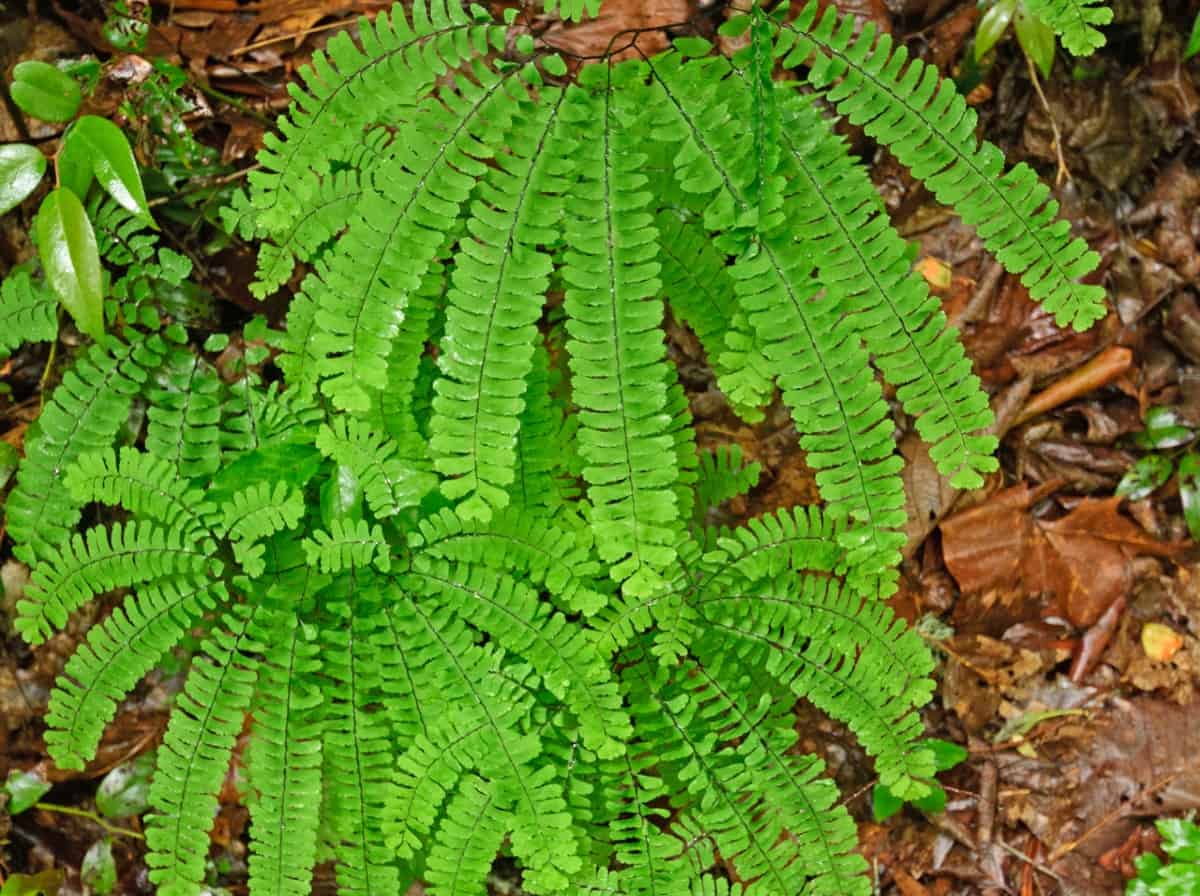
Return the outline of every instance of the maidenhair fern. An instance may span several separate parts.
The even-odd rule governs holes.
[[[479,894],[496,854],[510,853],[533,894],[869,894],[852,821],[817,758],[798,754],[791,705],[802,698],[849,726],[875,762],[880,782],[903,799],[923,795],[936,769],[916,710],[931,697],[931,655],[878,598],[891,590],[906,515],[894,427],[881,380],[891,385],[943,473],[966,489],[995,467],[987,398],[866,177],[825,114],[830,107],[863,127],[977,228],[985,244],[1061,322],[1083,327],[1104,314],[1103,291],[1076,281],[1096,264],[1027,165],[1004,172],[1000,150],[975,138],[975,115],[934,70],[870,29],[810,3],[795,14],[751,6],[725,26],[745,46],[728,59],[694,36],[655,57],[569,67],[550,47],[508,32],[524,27],[448,0],[417,0],[334,38],[314,62],[229,219],[263,244],[257,290],[264,296],[301,274],[283,333],[252,321],[235,347],[219,335],[197,344],[165,297],[183,269],[148,236],[114,223],[107,248],[144,273],[111,286],[111,336],[82,351],[32,428],[6,522],[33,574],[15,625],[36,644],[92,596],[129,592],[74,655],[51,699],[46,744],[60,766],[83,768],[123,695],[168,652],[196,643],[159,755],[147,835],[151,878],[163,893],[200,893],[217,793],[248,718],[250,742],[241,759],[250,814],[250,892],[306,894],[316,862],[332,857],[344,893],[399,894],[418,876],[437,894]],[[695,331],[732,406],[756,417],[779,389],[826,503],[776,511],[726,529],[718,506],[754,488],[760,470],[734,447],[698,455],[688,405],[663,339],[667,310]],[[31,339],[50,338],[52,316],[37,280],[22,272],[5,282],[1,312]],[[1092,47],[1100,6],[1042,3],[1073,48]],[[574,18],[600,4],[564,1],[546,6]],[[74,533],[87,505],[102,507],[96,526]]]

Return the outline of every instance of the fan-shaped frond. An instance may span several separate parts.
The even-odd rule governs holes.
[[[554,138],[563,91],[544,87],[535,103],[531,98],[519,102],[506,141],[509,151],[500,155],[483,180],[479,197],[470,206],[467,238],[458,245],[438,360],[443,376],[436,381],[430,442],[437,470],[445,476],[441,489],[448,498],[460,500],[461,515],[483,519],[507,504],[516,464],[516,438],[537,337],[536,326],[552,269],[551,256],[538,247],[555,241],[562,213],[562,194],[573,171],[570,154]]]
[[[115,715],[117,703],[150,671],[202,613],[213,610],[224,597],[221,586],[198,579],[180,578],[147,585],[131,595],[102,623],[93,627],[56,681],[47,712],[45,740],[48,752],[60,768],[82,770],[97,748],[104,728]]]
[[[414,108],[412,118],[398,131],[391,151],[375,172],[375,192],[364,196],[347,231],[339,240],[339,251],[305,280],[304,291],[316,305],[314,347],[320,373],[328,378],[321,387],[340,409],[362,412],[370,408],[370,394],[386,386],[386,363],[409,293],[419,288],[431,265],[446,244],[446,234],[453,231],[458,212],[489,167],[483,160],[493,157],[498,135],[506,134],[517,105],[513,97],[525,89],[512,70],[500,75],[482,62],[474,62],[470,78],[462,76]]]
[[[117,431],[128,420],[133,396],[150,371],[159,363],[166,347],[158,336],[151,336],[124,343],[110,337],[90,348],[67,373],[25,436],[26,456],[19,469],[16,486],[6,500],[5,513],[9,535],[18,546],[14,553],[27,564],[53,556],[79,520],[79,505],[61,484],[61,473],[82,456],[110,447]]]
[[[362,139],[363,127],[378,123],[402,124],[411,108],[447,71],[488,50],[489,43],[502,50],[504,29],[474,16],[455,0],[416,0],[409,17],[400,3],[372,20],[359,19],[359,47],[346,32],[338,33],[301,73],[305,88],[290,87],[294,102],[287,116],[277,122],[283,139],[268,135],[259,158],[263,170],[251,174],[251,201],[259,230],[277,236],[285,232],[319,194],[321,175],[327,172],[329,158],[346,158]]]
[[[204,879],[210,829],[218,807],[217,795],[254,692],[258,663],[254,653],[261,648],[248,633],[255,611],[235,605],[226,615],[221,626],[202,643],[202,654],[195,658],[182,693],[177,698],[159,753],[148,799],[154,811],[149,817],[146,833],[150,879],[164,896],[189,896],[198,892]]]
[[[989,404],[954,329],[949,327],[937,299],[930,294],[924,280],[910,270],[905,245],[878,207],[878,196],[863,166],[855,162],[810,97],[788,96],[787,127],[783,142],[798,191],[791,197],[789,220],[795,223],[817,262],[817,276],[827,292],[822,301],[837,305],[854,316],[850,319],[886,380],[898,387],[898,396],[906,411],[916,418],[917,427],[940,471],[958,488],[976,488],[983,484],[982,474],[996,469],[996,437],[980,433],[993,423]]]
[[[977,118],[950,80],[942,80],[934,67],[910,57],[906,47],[895,45],[890,34],[879,35],[873,23],[866,23],[856,38],[853,17],[839,18],[831,7],[821,16],[819,0],[811,0],[792,22],[782,24],[780,47],[785,67],[809,64],[808,82],[823,90],[840,113],[881,142],[927,186],[941,203],[953,206],[965,222],[975,228],[987,249],[1009,270],[1019,274],[1032,297],[1054,315],[1059,324],[1085,328],[1105,314],[1104,291],[1098,286],[1078,284],[1077,279],[1095,269],[1099,257],[1080,240],[1071,238],[1069,223],[1055,218],[1059,207],[1031,167],[1021,163],[1006,173],[1000,149],[975,137]]]
[[[677,475],[666,413],[668,379],[661,329],[662,305],[657,296],[657,237],[648,208],[649,196],[639,166],[638,137],[623,117],[635,116],[633,108],[613,108],[619,101],[603,70],[589,69],[600,82],[598,98],[582,88],[571,88],[563,115],[574,135],[580,176],[567,201],[567,248],[563,267],[573,399],[580,409],[579,447],[591,506],[589,516],[601,559],[610,564],[612,577],[631,593],[647,593],[661,587],[661,573],[673,563],[677,511],[672,490]],[[611,69],[612,77],[633,82],[638,70],[624,65]]]
[[[213,556],[217,547],[210,538],[200,538],[185,524],[166,527],[147,520],[92,527],[82,536],[78,534],[61,547],[61,553],[38,565],[24,599],[18,603],[14,627],[31,643],[40,643],[66,624],[70,614],[92,597],[120,588],[176,576],[220,576],[221,563]]]
[[[228,538],[232,540],[235,559],[241,564],[247,575],[257,579],[265,570],[263,540],[277,532],[295,528],[306,510],[303,493],[286,482],[277,480],[273,486],[266,482],[260,482],[234,493],[222,508],[222,526]]]

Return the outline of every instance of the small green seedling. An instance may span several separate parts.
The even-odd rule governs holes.
[[[974,45],[974,59],[977,63],[986,56],[1009,30],[1011,26],[1023,51],[1035,64],[1043,77],[1049,77],[1053,68],[1056,46],[1055,33],[1047,23],[1028,9],[1024,0],[998,0],[984,14],[977,29]]]
[[[940,785],[933,783],[929,793],[919,798],[907,801],[896,795],[884,785],[878,784],[873,788],[873,817],[878,822],[882,822],[899,812],[906,802],[927,814],[938,814],[945,810],[947,799],[946,792]],[[967,750],[960,745],[940,739],[929,739],[925,743],[933,752],[937,773],[950,770],[964,761],[968,755]]]
[[[1134,437],[1136,446],[1151,452],[1135,463],[1123,477],[1117,487],[1115,495],[1132,500],[1143,500],[1170,480],[1173,474],[1177,477],[1184,517],[1190,534],[1195,539],[1200,539],[1200,452],[1195,448],[1200,432],[1183,422],[1175,410],[1168,407],[1153,407],[1148,410],[1144,422],[1145,429]]]
[[[1162,848],[1170,860],[1165,862],[1153,853],[1145,853],[1134,859],[1137,877],[1129,882],[1125,896],[1192,896],[1200,891],[1200,828],[1190,819],[1160,819],[1155,825],[1163,839]]]

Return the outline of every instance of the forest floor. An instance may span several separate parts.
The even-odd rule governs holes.
[[[1010,36],[978,67],[968,63],[980,10],[974,0],[840,0],[835,5],[871,19],[963,85],[984,136],[1052,181],[1072,227],[1100,253],[1111,313],[1088,334],[1061,330],[984,254],[977,238],[890,157],[851,129],[845,132],[870,165],[894,224],[920,247],[917,263],[961,333],[997,411],[1001,469],[977,492],[959,493],[940,477],[903,419],[899,446],[907,461],[910,537],[896,610],[918,627],[938,655],[937,693],[924,714],[930,734],[965,746],[969,757],[945,776],[947,811],[928,817],[910,806],[884,822],[872,820],[871,766],[848,733],[805,706],[796,707],[801,746],[825,756],[856,819],[878,893],[888,896],[1107,896],[1122,893],[1135,855],[1156,847],[1155,817],[1200,809],[1200,553],[1189,538],[1187,515],[1200,532],[1200,475],[1185,464],[1200,428],[1200,154],[1197,144],[1200,58],[1179,62],[1199,5],[1193,0],[1118,0],[1107,47],[1084,61],[1058,53],[1050,77],[1039,76]],[[18,1],[0,13],[0,58],[5,72],[24,58],[90,57],[101,62],[87,111],[116,118],[133,130],[172,244],[189,255],[212,296],[214,327],[237,324],[262,306],[250,298],[251,248],[221,237],[216,212],[288,100],[285,85],[331,34],[388,5],[379,0],[155,0],[143,46],[96,0]],[[179,669],[161,669],[123,704],[97,759],[84,773],[61,773],[46,757],[39,727],[52,681],[86,629],[86,617],[37,651],[24,646],[7,623],[27,572],[0,547],[0,779],[33,769],[54,783],[37,808],[9,816],[0,805],[0,873],[45,873],[64,895],[91,889],[110,865],[94,844],[112,840],[118,893],[149,893],[137,812],[144,804],[147,756],[162,734]],[[671,339],[705,446],[735,441],[765,468],[759,488],[728,510],[736,518],[815,499],[815,488],[782,408],[753,428],[730,416],[693,336],[675,327]],[[571,27],[533,13],[529,21],[547,41],[580,54],[601,51],[615,31],[675,23],[711,36],[729,9],[721,0],[605,0],[601,20]],[[0,434],[16,447],[37,411],[47,350],[22,350],[4,365]],[[228,780],[214,834],[214,888],[243,893],[245,811],[238,806],[236,768]],[[0,221],[0,271],[30,255],[26,222],[11,214]],[[26,135],[0,105],[0,141],[56,138],[54,127]],[[1118,484],[1138,462],[1145,475],[1117,498]],[[497,868],[495,892],[517,892]],[[266,306],[277,320],[285,306],[282,295]],[[125,8],[140,16],[147,3],[129,0]]]

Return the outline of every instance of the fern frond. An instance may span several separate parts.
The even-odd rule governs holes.
[[[358,480],[372,513],[381,519],[393,516],[408,508],[418,506],[422,498],[436,486],[436,478],[429,472],[414,468],[402,459],[399,444],[385,436],[372,431],[368,424],[358,419],[339,416],[321,427],[315,443],[323,454],[351,470]]]
[[[719,662],[713,666],[692,662],[685,667],[692,680],[686,684],[696,700],[706,702],[706,715],[720,728],[718,737],[733,743],[744,757],[756,791],[762,793],[767,806],[782,822],[809,879],[804,892],[819,896],[868,896],[871,892],[866,863],[857,852],[857,827],[845,807],[837,804],[839,795],[835,782],[823,776],[824,763],[813,755],[795,756],[795,717],[788,699],[763,681],[747,675],[740,664]]]
[[[319,176],[327,171],[329,158],[346,158],[362,139],[363,127],[378,123],[402,124],[406,112],[449,70],[488,50],[488,44],[503,50],[505,29],[476,18],[455,0],[416,0],[410,18],[399,3],[373,20],[360,19],[358,29],[361,48],[344,32],[338,33],[301,73],[305,88],[289,87],[295,102],[278,124],[282,139],[268,134],[259,157],[263,170],[250,174],[251,202],[257,227],[269,236],[284,233],[320,191]]]
[[[78,648],[55,683],[45,720],[47,725],[45,740],[48,752],[60,768],[82,770],[98,746],[104,728],[115,715],[117,704],[205,612],[212,611],[225,597],[220,586],[197,579],[181,578],[144,586],[124,601],[105,621],[89,630],[86,642]]]
[[[517,434],[515,474],[510,493],[514,505],[552,515],[578,496],[578,487],[567,478],[575,447],[573,437],[575,419],[566,415],[563,403],[555,397],[553,375],[559,371],[551,367],[547,350],[540,345],[534,353],[532,366],[526,380],[525,405],[520,418],[520,427]]]
[[[138,516],[169,526],[181,521],[200,526],[204,509],[202,492],[188,487],[169,462],[152,454],[125,447],[120,449],[119,455],[110,448],[83,456],[66,471],[63,482],[74,500],[80,505],[95,502],[121,507]]]
[[[463,76],[415,108],[413,117],[397,134],[392,154],[375,171],[375,192],[365,196],[339,246],[339,251],[305,280],[304,292],[316,303],[314,344],[320,373],[327,378],[321,387],[340,409],[362,412],[370,407],[370,394],[386,386],[386,361],[408,294],[418,288],[453,227],[458,211],[489,167],[482,160],[492,158],[496,133],[505,134],[517,105],[513,98],[523,90],[513,71],[499,74],[478,60],[472,67],[472,79]]]
[[[396,864],[382,841],[386,787],[391,778],[390,726],[387,715],[376,708],[381,695],[380,664],[374,659],[373,638],[383,625],[382,584],[368,571],[355,569],[339,576],[318,598],[330,613],[329,622],[322,626],[322,660],[324,672],[335,685],[327,694],[323,732],[324,743],[326,820],[332,830],[340,889],[347,894],[393,894],[401,891]]]
[[[468,775],[460,780],[457,791],[447,806],[445,815],[438,829],[438,836],[428,858],[426,877],[435,896],[475,896],[486,877],[507,830],[508,815],[499,810],[495,785],[490,785],[475,775]]]
[[[1112,22],[1113,10],[1102,0],[1023,0],[1027,11],[1051,27],[1061,39],[1064,47],[1075,56],[1088,56],[1105,44],[1105,36],[1097,29]]]
[[[311,200],[280,235],[276,242],[264,241],[260,244],[255,279],[250,288],[255,297],[262,299],[274,292],[289,279],[297,263],[311,261],[322,247],[348,224],[363,195],[372,189],[369,173],[378,163],[390,138],[386,131],[379,130],[366,133],[363,145],[357,148],[353,158],[344,169],[332,171],[321,179]]]
[[[158,336],[150,336],[123,343],[111,337],[91,347],[67,373],[25,436],[26,457],[20,465],[16,485],[4,506],[9,535],[18,546],[14,554],[31,566],[39,559],[53,557],[78,522],[80,506],[61,485],[61,474],[80,457],[110,447],[118,430],[128,419],[134,395],[150,370],[159,363],[166,347]]]
[[[186,479],[203,479],[215,473],[221,464],[221,446],[222,384],[215,371],[204,359],[181,347],[174,347],[168,355],[161,372],[146,390],[147,420],[146,449],[150,454],[165,459]]]
[[[203,653],[194,660],[182,693],[178,696],[159,753],[148,799],[153,809],[146,831],[148,876],[164,896],[190,896],[198,891],[205,878],[205,865],[209,844],[209,831],[218,808],[217,795],[254,692],[258,663],[253,651],[263,649],[247,634],[255,611],[236,606],[227,613],[222,626],[202,643]]]
[[[745,593],[767,596],[762,600],[712,595],[701,606],[706,624],[692,648],[710,665],[725,654],[737,655],[743,663],[768,669],[772,677],[834,717],[847,721],[866,750],[876,757],[876,767],[882,781],[900,795],[922,793],[933,772],[931,755],[917,745],[923,728],[914,710],[930,698],[933,684],[923,677],[933,666],[927,650],[893,618],[886,606],[842,588],[834,581],[809,577],[798,580],[790,575],[771,582],[747,587]],[[716,614],[707,608],[724,604],[728,609]]]
[[[52,290],[34,282],[28,270],[12,270],[0,285],[0,357],[6,357],[19,346],[25,343],[54,341],[59,331],[57,317],[59,302]]]
[[[516,465],[516,438],[537,337],[536,325],[552,268],[551,257],[537,247],[555,241],[562,213],[562,194],[573,171],[570,155],[553,139],[564,92],[549,87],[542,90],[536,103],[529,99],[520,102],[506,140],[510,152],[497,156],[498,166],[490,169],[469,212],[469,237],[460,243],[452,276],[438,363],[443,376],[435,382],[430,444],[436,469],[443,474],[442,491],[450,500],[462,499],[458,510],[464,517],[485,519],[508,502]]]
[[[591,535],[586,529],[561,528],[537,514],[510,507],[495,515],[489,524],[466,519],[448,509],[421,520],[418,535],[409,536],[412,550],[453,562],[487,566],[498,572],[517,573],[548,592],[565,611],[591,616],[606,604],[608,598],[590,585],[603,573],[591,552]]]
[[[958,488],[976,488],[983,484],[982,474],[997,469],[995,436],[981,434],[992,422],[990,406],[954,329],[948,326],[939,302],[929,292],[924,280],[909,269],[905,244],[879,210],[877,194],[863,166],[856,163],[810,98],[795,96],[787,101],[787,131],[783,140],[798,191],[792,198],[789,220],[795,222],[817,261],[818,277],[828,292],[823,301],[845,307],[886,380],[898,387],[898,396],[906,411],[915,417],[918,429],[940,471]]]
[[[845,572],[845,551],[839,547],[837,537],[842,528],[825,510],[815,506],[795,506],[749,519],[744,526],[712,532],[709,541],[715,546],[703,557],[704,573],[698,588],[732,574],[751,581],[774,578],[787,571]]]
[[[322,693],[317,677],[320,667],[318,643],[307,639],[297,614],[278,614],[284,618],[268,647],[260,668],[251,739],[246,752],[246,774],[250,789],[247,800],[251,815],[249,871],[249,887],[258,896],[304,896],[311,892],[321,797],[322,738]]]
[[[381,526],[371,524],[364,520],[335,519],[330,521],[328,531],[318,531],[302,542],[309,562],[326,574],[373,566],[385,573],[390,567],[391,549]]]
[[[721,389],[739,416],[751,423],[759,421],[774,391],[773,371],[757,344],[757,336],[739,307],[724,258],[695,217],[667,210],[657,215],[656,224],[660,233],[663,290],[674,313],[691,327],[703,346]]]
[[[93,527],[63,545],[59,554],[38,565],[24,599],[19,602],[14,626],[30,644],[40,643],[66,624],[70,614],[92,597],[120,588],[151,582],[173,576],[219,576],[221,567],[214,555],[217,545],[209,538],[198,539],[193,531],[184,526],[164,527],[148,520]]]
[[[567,245],[562,274],[566,286],[567,333],[574,402],[578,405],[581,424],[577,437],[591,504],[589,515],[601,559],[611,565],[611,576],[632,594],[648,593],[661,586],[663,572],[674,560],[675,497],[672,490],[677,475],[665,413],[668,381],[661,325],[656,236],[639,167],[638,136],[619,119],[633,110],[614,110],[615,94],[601,66],[591,68],[601,95],[596,98],[581,88],[570,88],[563,116],[573,129],[580,177],[568,199]],[[639,71],[624,64],[610,69],[613,78],[636,79]]]
[[[251,578],[260,577],[265,569],[263,558],[264,549],[260,542],[274,533],[294,528],[305,513],[304,494],[286,482],[277,480],[273,486],[266,482],[257,483],[234,493],[222,508],[222,526],[226,536],[233,541],[234,557]]]
[[[602,0],[544,0],[543,4],[547,13],[557,13],[564,19],[571,21],[578,21],[585,15],[595,18],[600,12]]]
[[[410,588],[437,598],[477,628],[484,630],[504,648],[524,657],[534,666],[549,691],[565,702],[578,718],[585,743],[602,757],[618,756],[624,748],[623,743],[630,729],[616,685],[593,642],[577,627],[539,601],[531,589],[506,574],[481,567],[455,565],[419,554],[407,579]]]
[[[785,67],[809,64],[808,82],[824,92],[840,113],[885,145],[944,204],[953,206],[964,221],[976,230],[988,250],[1009,270],[1020,275],[1031,296],[1053,314],[1060,325],[1083,329],[1106,314],[1103,288],[1076,282],[1095,268],[1100,258],[1083,241],[1071,237],[1069,222],[1056,219],[1058,205],[1031,167],[1022,163],[1004,174],[1004,157],[998,148],[975,137],[977,118],[950,80],[943,81],[935,68],[918,59],[910,59],[907,48],[895,45],[890,34],[879,35],[873,23],[867,22],[856,39],[853,18],[839,18],[831,7],[821,16],[819,0],[811,0],[793,21],[782,24],[780,49]]]
[[[747,493],[757,484],[762,468],[757,462],[745,463],[740,446],[736,444],[719,446],[715,451],[699,453],[699,477],[696,487],[697,505],[700,512],[705,512],[734,497]]]

